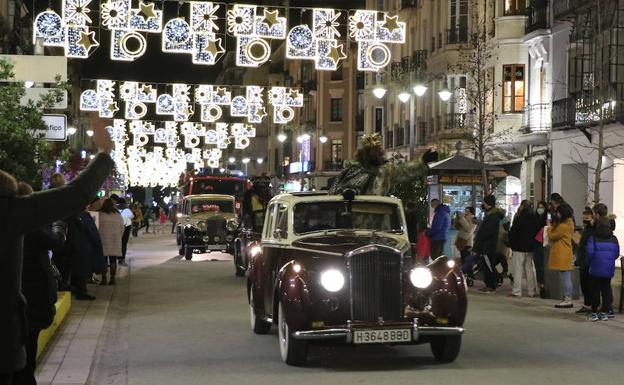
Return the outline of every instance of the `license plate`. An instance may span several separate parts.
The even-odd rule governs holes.
[[[226,249],[226,246],[224,245],[207,245],[207,249],[210,250],[222,250]]]
[[[411,341],[411,329],[372,329],[370,330],[355,330],[353,333],[353,342],[356,344],[363,344],[386,343],[409,342]]]

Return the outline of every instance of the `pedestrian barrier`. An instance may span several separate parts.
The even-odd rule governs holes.
[[[58,292],[58,299],[55,305],[56,309],[56,314],[53,323],[46,329],[41,331],[38,339],[37,358],[39,358],[51,340],[62,323],[69,313],[71,308],[71,292]]]

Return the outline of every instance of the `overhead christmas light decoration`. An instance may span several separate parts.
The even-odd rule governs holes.
[[[101,3],[100,11],[101,25],[111,31],[111,39],[110,56],[112,60],[127,61],[133,61],[145,54],[147,47],[147,41],[145,37],[142,33],[160,33],[162,30],[162,11],[156,9],[154,3],[146,3],[139,0],[139,8],[132,8],[132,0],[109,0]]]
[[[271,47],[267,39],[283,40],[286,36],[287,21],[285,17],[280,17],[278,9],[263,8],[262,13],[257,12],[259,7],[252,5],[245,5],[235,4],[227,12],[227,31],[237,38],[236,53],[236,65],[246,67],[257,67],[264,63],[269,59],[271,52]]]
[[[312,10],[313,14],[313,24],[311,29],[305,24],[296,26],[291,29],[286,40],[287,44],[286,49],[286,57],[290,59],[314,60],[316,69],[323,70],[336,70],[340,61],[346,58],[344,44],[339,43],[337,38],[342,36],[337,28],[340,25],[338,20],[342,12],[332,9],[321,9],[317,8]]]
[[[398,22],[398,16],[389,16],[386,12],[381,13],[383,16],[383,20],[378,20],[376,16],[380,13],[376,11],[360,10],[356,10],[349,18],[349,36],[355,40],[358,44],[358,70],[363,71],[378,71],[388,65],[391,60],[391,52],[386,43],[405,43],[405,22]]]
[[[229,125],[225,123],[216,123],[215,128],[211,129],[200,123],[184,122],[186,123],[164,122],[158,127],[152,122],[136,120],[130,121],[115,119],[112,126],[107,127],[116,146],[112,154],[119,171],[128,185],[156,186],[177,186],[177,177],[186,170],[187,163],[194,163],[197,170],[205,165],[212,168],[220,168],[223,151],[233,142],[237,149],[243,149],[249,146],[250,138],[257,136],[255,126],[242,123],[236,123]],[[178,148],[179,139],[180,135],[184,136],[184,149]],[[132,144],[126,147],[128,140],[128,127],[132,137]],[[201,148],[205,145],[216,145],[212,148]]]
[[[170,84],[166,85],[172,92],[158,94],[158,85],[128,81],[119,83],[119,97],[115,96],[116,81],[108,80],[96,80],[97,90],[86,89],[81,95],[79,108],[83,111],[97,111],[102,118],[115,118],[116,112],[123,108],[125,119],[134,120],[143,119],[148,113],[148,105],[155,104],[155,114],[165,116],[171,116],[175,122],[188,122],[195,114],[195,104],[199,105],[199,121],[206,123],[215,123],[223,117],[223,106],[230,106],[230,117],[243,117],[250,123],[257,124],[262,122],[267,115],[265,87],[257,86],[244,86],[245,94],[232,97],[231,87],[208,85]],[[301,108],[303,104],[303,95],[300,89],[284,87],[271,87],[268,91],[268,105],[273,108],[272,121],[277,124],[285,124],[291,121],[295,115],[294,108]]]
[[[101,0],[98,25],[111,31],[110,55],[112,60],[133,61],[143,56],[147,48],[146,33],[161,33],[162,52],[187,54],[192,56],[192,63],[200,65],[214,65],[225,53],[225,40],[223,36],[226,32],[236,37],[236,65],[244,67],[257,67],[267,62],[271,55],[271,40],[286,40],[286,57],[290,59],[313,60],[318,70],[336,70],[341,61],[347,57],[348,40],[352,39],[358,43],[358,71],[377,71],[389,64],[391,55],[388,43],[405,43],[406,25],[395,16],[391,16],[384,12],[361,10],[352,11],[348,19],[348,36],[341,37],[342,17],[348,15],[350,11],[327,8],[302,8],[302,11],[312,11],[312,25],[300,24],[287,31],[287,8],[237,4],[229,5],[224,19],[218,11],[227,5],[203,1],[187,1],[189,12],[188,19],[177,17],[163,22],[163,10],[157,9],[155,3],[139,0],[137,9],[132,6],[137,3],[131,0]],[[60,14],[52,10],[47,10],[37,15],[34,22],[34,40],[42,39],[44,46],[64,47],[66,57],[86,59],[99,44],[95,33],[90,30],[94,12],[89,8],[93,0],[63,0]]]
[[[62,0],[62,16],[51,10],[47,10],[38,14],[34,20],[33,37],[33,43],[37,43],[37,39],[41,39],[44,46],[59,47],[64,47],[66,56],[70,58],[86,58],[90,55],[91,51],[99,46],[99,42],[95,39],[95,32],[89,30],[89,25],[91,22],[89,15],[91,11],[89,7],[91,0]]]

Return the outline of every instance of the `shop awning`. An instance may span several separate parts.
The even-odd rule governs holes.
[[[438,171],[449,170],[457,171],[466,170],[481,170],[482,163],[474,159],[465,156],[460,154],[456,154],[456,155],[440,161],[429,164],[430,170],[434,170]],[[488,171],[504,171],[504,168],[499,166],[489,164],[485,163],[485,169]]]

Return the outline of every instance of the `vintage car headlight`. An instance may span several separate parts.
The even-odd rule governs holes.
[[[205,221],[199,221],[198,223],[197,221],[196,228],[199,230],[203,232],[204,230],[205,232],[207,228],[206,223]]]
[[[252,257],[255,257],[262,252],[262,248],[260,246],[256,245],[252,247],[249,252]]]
[[[410,280],[415,287],[423,289],[429,287],[432,282],[433,278],[431,273],[429,269],[424,267],[417,267],[411,271],[410,276]]]
[[[321,284],[327,291],[332,292],[336,292],[342,289],[345,282],[345,278],[343,274],[339,271],[335,269],[325,270],[321,275]]]
[[[213,238],[214,242],[219,242],[221,240],[219,236],[214,236]]]
[[[231,219],[227,221],[226,226],[227,230],[231,232],[235,232],[238,227],[238,221],[235,219]]]

